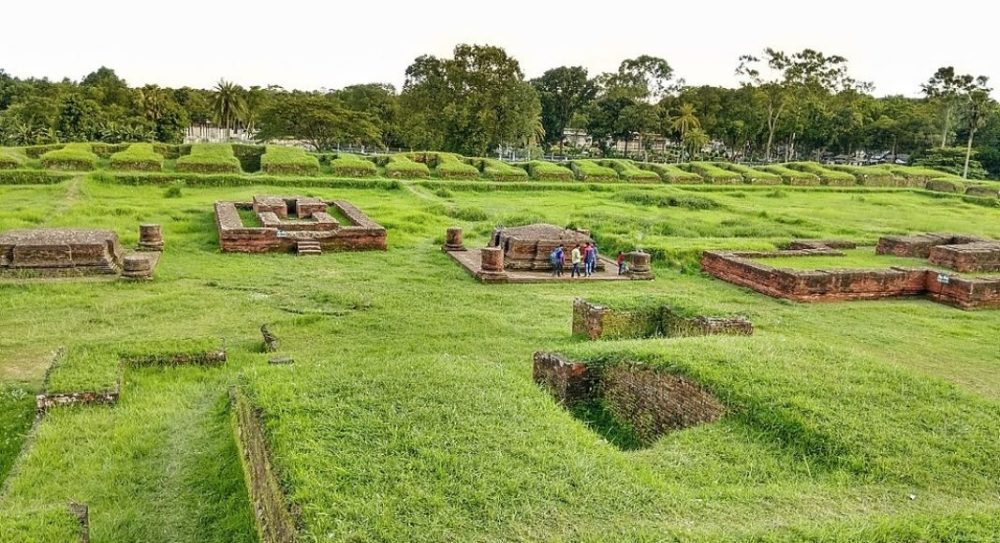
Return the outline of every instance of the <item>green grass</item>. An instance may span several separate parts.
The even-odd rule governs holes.
[[[811,173],[790,168],[783,165],[766,165],[760,167],[761,170],[781,176],[785,184],[802,186],[811,185],[821,185],[820,177]]]
[[[0,516],[0,541],[24,543],[74,543],[81,540],[81,526],[77,517],[71,512],[68,504],[9,511]]]
[[[783,180],[780,175],[768,172],[740,164],[721,162],[715,162],[715,166],[740,174],[744,182],[753,185],[775,185],[782,184]]]
[[[647,183],[660,181],[660,176],[654,172],[641,169],[633,162],[629,160],[619,159],[606,159],[598,162],[600,165],[611,168],[617,172],[620,178],[629,182],[640,182]]]
[[[812,174],[818,177],[822,185],[835,186],[852,186],[858,184],[858,179],[852,174],[848,172],[828,168],[815,162],[793,162],[785,164],[788,168]]]
[[[571,181],[575,178],[572,170],[564,165],[548,162],[535,160],[522,165],[528,173],[532,180],[541,181]]]
[[[308,154],[302,148],[268,145],[260,160],[262,172],[271,175],[298,175],[311,176],[320,174],[320,165],[316,156]]]
[[[340,153],[337,157],[330,162],[330,169],[332,174],[336,176],[365,178],[377,176],[378,172],[377,168],[374,162],[349,153]]]
[[[179,157],[176,162],[176,171],[181,172],[204,173],[239,173],[241,169],[239,160],[235,156],[231,145],[225,144],[216,144],[201,143],[192,145],[190,154]]]
[[[649,170],[660,176],[661,180],[667,183],[682,184],[699,184],[703,182],[702,177],[698,174],[686,171],[676,165],[660,163],[637,163],[638,167]]]
[[[110,156],[110,164],[113,169],[122,170],[155,171],[161,171],[163,167],[164,157],[156,152],[152,143],[135,143],[128,146],[126,150],[120,151],[115,153]]]
[[[943,267],[931,265],[924,259],[875,254],[874,247],[859,247],[859,248],[842,250],[845,256],[807,256],[764,258],[756,260],[760,263],[774,267],[801,270],[832,269],[886,269],[893,266],[926,268],[966,277],[985,277],[999,275],[995,272],[958,273]]]
[[[496,159],[488,158],[466,158],[465,161],[479,170],[484,178],[496,181],[524,181],[528,180],[528,174],[525,169],[512,165]]]
[[[425,180],[382,187],[292,185],[221,186],[187,185],[179,197],[165,198],[162,187],[83,178],[52,185],[0,186],[0,228],[83,226],[115,229],[129,246],[140,222],[162,223],[168,244],[152,282],[0,283],[0,381],[18,387],[12,368],[34,364],[38,376],[48,360],[38,354],[61,345],[154,344],[190,337],[224,337],[230,357],[225,366],[127,370],[119,405],[56,409],[47,414],[0,502],[1,523],[27,510],[75,501],[90,504],[93,541],[253,541],[255,536],[229,421],[227,387],[240,384],[263,413],[276,467],[291,501],[300,508],[304,541],[797,541],[989,540],[997,513],[1000,381],[994,341],[1000,330],[998,311],[964,312],[920,298],[802,305],[771,298],[689,271],[703,249],[772,249],[794,238],[847,238],[872,244],[880,235],[947,230],[1000,238],[1000,209],[976,205],[956,196],[903,189],[598,185],[587,183],[499,183]],[[632,358],[697,377],[725,403],[730,413],[720,421],[665,436],[645,449],[633,450],[600,413],[588,415],[591,426],[559,406],[530,380],[532,352],[553,349],[598,362]],[[484,245],[494,224],[515,225],[541,221],[590,228],[605,253],[640,246],[654,252],[655,282],[486,285],[474,281],[439,250],[447,226],[462,226],[470,249]],[[249,200],[254,194],[295,194],[350,201],[389,229],[389,252],[327,254],[310,259],[281,254],[221,254],[214,231],[212,202]],[[615,303],[643,299],[720,314],[744,314],[755,324],[755,336],[585,343],[570,337],[571,302],[577,295]],[[296,364],[272,367],[260,350],[259,326],[266,321]]]
[[[87,143],[70,143],[57,150],[48,151],[41,156],[41,163],[43,167],[47,169],[81,171],[93,170],[97,168],[98,161],[98,157],[92,150],[91,144]]]
[[[904,180],[896,177],[887,169],[874,166],[829,165],[826,167],[832,170],[845,172],[854,176],[860,185],[867,186],[905,186]]]
[[[0,147],[0,170],[20,168],[24,166],[28,159],[23,150],[16,148],[8,148]]]
[[[406,156],[401,154],[390,156],[385,165],[385,176],[390,178],[413,179],[425,178],[430,176],[430,170],[426,164],[415,162]]]

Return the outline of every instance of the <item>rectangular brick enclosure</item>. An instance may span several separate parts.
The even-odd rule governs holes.
[[[593,340],[600,339],[615,339],[661,337],[678,337],[712,335],[753,335],[753,324],[744,317],[738,316],[723,317],[702,315],[684,316],[663,304],[651,304],[645,307],[625,308],[614,308],[590,302],[578,297],[573,304],[572,334],[576,336],[586,337]]]
[[[533,377],[535,382],[547,389],[559,403],[569,407],[585,402],[600,401],[615,419],[631,428],[643,443],[650,443],[665,433],[716,420],[724,414],[725,408],[710,392],[688,377],[659,368],[626,362],[592,367],[584,362],[569,360],[555,353],[535,352],[533,359]]]
[[[1000,307],[1000,278],[966,278],[925,268],[892,267],[878,270],[859,269],[799,270],[775,268],[755,261],[772,257],[830,255],[830,250],[800,250],[765,252],[738,252],[706,251],[701,258],[702,270],[717,278],[772,296],[803,302],[875,299],[903,296],[926,295],[936,301],[964,309]]]
[[[215,202],[215,216],[220,246],[223,252],[259,253],[264,252],[298,252],[302,254],[316,254],[322,249],[333,250],[386,250],[386,229],[348,202],[340,200],[325,202],[315,198],[291,197],[255,196],[253,202]],[[239,210],[252,211],[262,226],[245,226]],[[331,207],[347,222],[342,222],[328,212]]]

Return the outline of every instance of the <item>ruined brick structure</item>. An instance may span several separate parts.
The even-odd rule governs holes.
[[[1000,278],[964,278],[923,268],[892,267],[878,270],[856,269],[836,269],[807,271],[776,268],[753,260],[784,256],[813,256],[818,254],[839,255],[835,250],[801,250],[766,252],[740,252],[706,251],[701,258],[702,270],[717,278],[752,289],[767,295],[801,302],[876,299],[902,296],[927,295],[933,300],[964,309],[1000,307]],[[897,251],[899,247],[890,243],[885,250]]]
[[[967,273],[1000,271],[1000,241],[981,241],[973,243],[941,245],[932,247],[929,253],[928,260],[931,264]]]
[[[983,241],[983,239],[973,236],[945,233],[928,233],[924,234],[905,236],[884,236],[879,239],[876,249],[876,254],[887,254],[896,256],[928,259],[933,247],[944,245],[959,245]]]
[[[659,368],[625,362],[599,367],[592,367],[583,362],[569,360],[555,353],[536,352],[533,359],[533,375],[535,382],[544,387],[562,404],[568,406],[599,400],[615,418],[631,427],[641,441],[649,443],[665,433],[716,420],[724,414],[724,407],[714,396],[690,378]]]
[[[646,307],[627,309],[616,309],[593,303],[578,297],[573,304],[572,335],[596,339],[617,339],[659,337],[681,337],[711,335],[753,335],[753,324],[743,316],[722,317],[701,315],[688,317],[681,316],[667,306],[651,304]]]
[[[548,271],[553,269],[548,256],[559,244],[563,245],[566,253],[566,260],[569,261],[569,253],[576,244],[594,243],[588,232],[569,229],[549,224],[540,223],[525,226],[495,229],[488,245],[502,248],[504,254],[505,268],[509,270],[525,270]],[[604,262],[598,261],[598,270],[604,270]]]
[[[325,202],[314,198],[300,197],[283,198],[270,196],[255,196],[253,202],[215,202],[216,223],[221,251],[250,253],[295,251],[301,254],[316,254],[322,250],[383,250],[387,249],[385,228],[373,221],[357,208],[348,202],[340,200]],[[239,209],[250,210],[259,218],[262,227],[245,227],[239,213]],[[347,224],[343,224],[328,213],[330,206],[334,208],[347,220]]]
[[[0,234],[0,276],[25,277],[68,277],[88,275],[116,275],[124,273],[126,277],[151,277],[159,257],[159,252],[129,254],[125,253],[115,232],[107,230],[67,229],[43,229],[13,230]]]

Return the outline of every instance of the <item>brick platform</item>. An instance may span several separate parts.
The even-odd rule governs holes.
[[[505,269],[519,271],[552,271],[552,266],[548,257],[559,245],[563,245],[567,262],[571,251],[576,244],[583,245],[587,243],[595,244],[588,232],[569,229],[549,224],[539,223],[523,226],[497,229],[492,234],[489,246],[502,248],[505,262]],[[605,263],[599,260],[597,269],[603,271]]]
[[[985,241],[981,238],[964,235],[948,233],[928,233],[924,234],[905,236],[885,236],[879,239],[876,249],[876,254],[888,254],[896,256],[918,258],[928,258],[933,247],[943,245],[957,245]]]
[[[967,273],[1000,271],[1000,241],[983,241],[961,244],[933,246],[930,250],[928,258],[929,263],[958,271]]]
[[[0,277],[27,278],[47,278],[93,276],[119,276],[122,272],[126,259],[130,259],[133,266],[140,263],[147,276],[151,276],[159,258],[159,252],[125,253],[115,232],[107,230],[69,229],[43,229],[13,230],[0,234]]]
[[[340,200],[324,202],[314,198],[294,197],[255,196],[253,202],[216,202],[215,207],[216,226],[222,251],[251,253],[272,252],[294,252],[301,242],[317,242],[322,249],[351,251],[364,250],[387,250],[386,229],[372,220],[357,208],[348,202]],[[257,215],[263,226],[259,227],[245,227],[239,213],[240,209],[251,210]],[[335,208],[349,223],[343,224],[328,213],[329,206]]]

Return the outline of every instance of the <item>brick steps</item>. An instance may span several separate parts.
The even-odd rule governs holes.
[[[310,240],[301,240],[296,242],[296,251],[299,256],[303,256],[318,255],[322,254],[322,249],[319,242]]]

